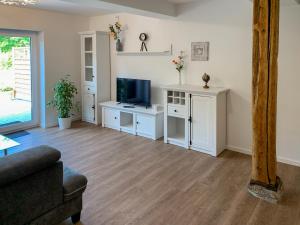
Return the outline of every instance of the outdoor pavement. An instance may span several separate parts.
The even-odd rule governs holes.
[[[0,126],[2,126],[6,124],[22,122],[29,121],[31,120],[31,103],[32,102],[18,99],[13,100],[5,98],[0,98],[0,103],[1,107],[0,114]]]

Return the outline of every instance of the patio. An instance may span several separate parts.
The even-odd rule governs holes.
[[[8,124],[18,123],[23,122],[30,121],[31,119],[31,102],[29,101],[18,99],[11,99],[6,96],[0,94],[1,109],[0,112],[0,126],[4,126]]]

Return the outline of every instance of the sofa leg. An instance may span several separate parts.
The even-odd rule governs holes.
[[[72,216],[71,215],[72,223],[75,224],[80,221],[81,213],[80,211],[79,213],[75,214]]]

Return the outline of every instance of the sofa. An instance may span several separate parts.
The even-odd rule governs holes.
[[[57,150],[48,146],[41,146],[23,151],[15,154],[0,158],[0,225],[56,225],[70,217],[74,224],[80,221],[80,216],[82,208],[82,195],[86,188],[87,184],[87,178],[79,174],[68,168],[63,168],[63,162],[60,161],[61,153]]]

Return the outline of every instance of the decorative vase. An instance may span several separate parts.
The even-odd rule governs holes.
[[[203,73],[205,74],[202,76],[202,80],[205,82],[205,86],[204,84],[203,88],[208,89],[209,88],[208,83],[210,81],[210,77],[207,73]]]
[[[59,128],[60,129],[62,130],[71,128],[71,117],[67,118],[58,118]]]
[[[123,46],[120,40],[121,39],[117,39],[116,44],[116,51],[119,52],[123,51]]]
[[[180,70],[179,73],[179,85],[182,85],[182,75]]]

